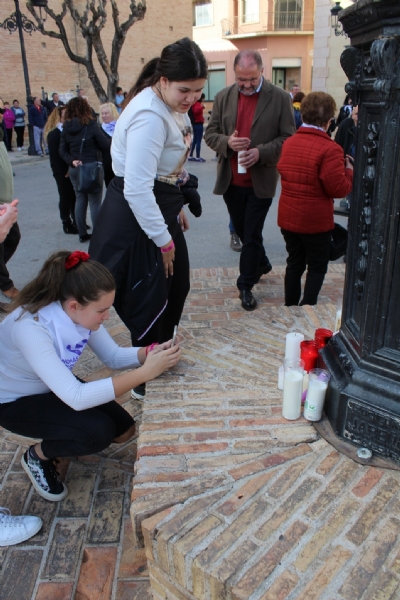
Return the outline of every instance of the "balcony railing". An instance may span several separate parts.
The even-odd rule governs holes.
[[[271,11],[258,14],[249,14],[221,20],[222,32],[222,37],[228,38],[237,35],[261,35],[266,32],[303,31],[314,31],[314,12],[275,12]]]

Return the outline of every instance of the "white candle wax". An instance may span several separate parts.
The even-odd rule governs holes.
[[[310,380],[308,387],[307,395],[304,407],[304,417],[311,421],[318,421],[322,418],[322,413],[327,387],[328,386],[327,382],[318,380]]]
[[[303,375],[298,370],[286,371],[284,376],[283,393],[283,400],[282,413],[283,417],[289,420],[295,420],[299,418],[301,413],[301,398],[303,386]]]
[[[336,311],[334,333],[337,333],[340,329],[341,325],[342,309],[341,308]]]
[[[298,332],[289,332],[286,336],[285,359],[300,359],[300,344],[304,339],[304,335]]]
[[[278,389],[283,390],[284,369],[283,365],[279,367],[278,374]]]
[[[309,379],[309,375],[308,372],[305,372],[303,378],[303,392],[305,392],[308,388]]]

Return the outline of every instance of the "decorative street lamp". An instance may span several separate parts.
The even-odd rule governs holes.
[[[343,35],[347,37],[347,35],[344,31],[342,26],[338,21],[338,15],[343,9],[340,4],[341,3],[337,1],[336,3],[335,1],[335,5],[331,10],[331,25],[334,30],[335,34],[335,36],[338,36]]]
[[[32,104],[32,99],[30,86],[28,68],[23,34],[23,30],[30,35],[35,31],[37,31],[35,24],[22,14],[19,7],[19,0],[14,0],[15,4],[15,12],[3,21],[0,26],[11,34],[18,30],[20,41],[21,53],[25,83],[28,112],[29,114],[29,109]],[[32,126],[28,123],[29,142],[28,155],[36,155]],[[32,5],[40,9],[40,16],[42,20],[41,9],[47,7],[47,0],[32,0]]]

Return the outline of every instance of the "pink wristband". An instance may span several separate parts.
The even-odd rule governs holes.
[[[160,248],[162,253],[167,253],[173,249],[174,247],[175,249],[175,245],[173,241],[171,241],[171,244],[166,248]]]
[[[147,357],[149,352],[150,352],[159,344],[155,342],[155,343],[150,344],[152,345],[147,346],[145,352],[145,356]]]

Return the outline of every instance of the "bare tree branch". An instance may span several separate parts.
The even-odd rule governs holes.
[[[69,43],[63,21],[66,14],[66,4],[65,0],[62,4],[62,12],[58,15],[51,9],[47,5],[44,9],[47,14],[55,21],[59,29],[59,33],[52,31],[46,30],[42,21],[36,11],[31,2],[27,2],[27,8],[36,20],[37,26],[40,32],[44,35],[61,40],[68,56],[72,61],[86,66],[86,59],[74,53],[71,48]]]
[[[144,18],[146,10],[146,0],[142,0],[137,4],[135,0],[130,1],[130,12],[128,18],[124,23],[120,24],[117,0],[110,0],[114,30],[110,61],[107,55],[101,37],[101,33],[107,22],[107,15],[106,8],[108,0],[86,0],[86,5],[82,13],[77,9],[73,0],[63,0],[60,14],[56,14],[49,6],[42,8],[57,26],[58,32],[45,28],[31,1],[26,2],[28,9],[35,19],[38,29],[42,34],[62,41],[66,52],[70,60],[85,66],[89,78],[100,101],[105,102],[109,98],[114,98],[119,80],[118,68],[121,51],[128,31],[135,22]],[[80,56],[72,51],[63,21],[68,12],[75,25],[79,29],[86,44],[85,56]],[[93,63],[93,49],[107,80],[107,95],[102,85]]]

